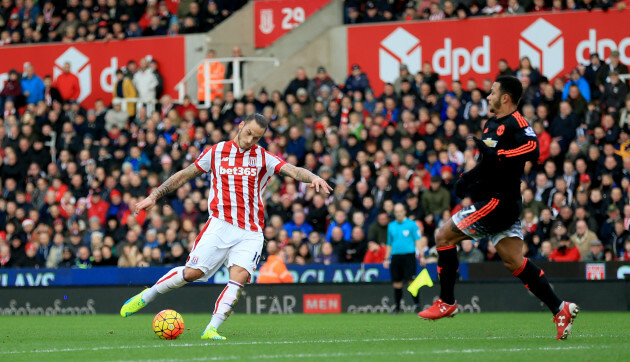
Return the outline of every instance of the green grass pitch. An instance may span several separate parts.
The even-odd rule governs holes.
[[[115,315],[42,317],[38,316],[0,316],[0,361],[137,360],[165,361],[170,360],[335,360],[353,361],[376,360],[502,360],[629,361],[630,354],[630,313],[583,312],[577,318],[572,334],[567,341],[556,341],[550,313],[499,313],[461,314],[453,318],[433,322],[418,319],[413,313],[393,316],[381,314],[301,315],[233,315],[219,330],[227,337],[227,341],[201,341],[200,336],[209,319],[209,315],[183,314],[186,327],[185,332],[175,341],[160,340],[154,334],[151,326],[153,315],[139,314],[125,319]]]

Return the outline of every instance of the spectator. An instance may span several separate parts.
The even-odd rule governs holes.
[[[385,246],[374,241],[369,241],[367,246],[367,250],[364,257],[363,262],[365,264],[381,264],[384,262],[386,254],[386,250]]]
[[[623,108],[626,97],[628,92],[626,83],[620,81],[619,74],[615,71],[610,71],[609,76],[610,82],[606,83],[604,87],[603,98],[603,106],[609,113],[614,114],[618,112]]]
[[[107,111],[105,115],[105,128],[107,132],[111,132],[115,128],[119,132],[126,129],[127,127],[129,116],[128,112],[124,111],[120,103],[115,103],[112,108]]]
[[[122,70],[118,69],[116,72],[116,81],[113,87],[113,101],[117,98],[128,98],[136,98],[138,95],[133,83],[132,80],[125,76]],[[134,117],[136,113],[136,102],[132,101],[126,103],[127,113],[129,117]]]
[[[317,264],[328,265],[332,265],[338,263],[338,259],[335,253],[334,248],[332,244],[327,242],[322,245],[322,251],[320,256],[315,258],[314,261]]]
[[[563,151],[567,150],[570,142],[575,138],[577,125],[578,126],[578,117],[573,112],[571,106],[568,102],[564,101],[560,105],[560,112],[554,119],[549,128],[549,132],[553,139],[559,143]]]
[[[630,261],[630,238],[627,238],[624,243],[624,247],[619,254],[618,260],[623,261]]]
[[[305,69],[301,67],[299,67],[296,72],[295,78],[291,81],[287,87],[284,92],[284,96],[291,95],[295,95],[299,89],[305,89],[305,90],[309,88],[309,80],[307,77]]]
[[[260,273],[258,276],[258,283],[262,284],[269,283],[293,283],[293,277],[282,260],[279,254],[281,253],[280,249],[275,241],[269,241],[267,244],[267,254],[269,255],[266,262],[260,268]]]
[[[24,67],[25,71],[25,74],[21,81],[21,86],[23,93],[26,98],[26,104],[36,104],[44,99],[44,83],[41,78],[37,76],[34,72],[34,68],[30,63],[26,63]],[[32,3],[32,0],[27,1]]]
[[[449,207],[451,198],[450,194],[442,184],[442,180],[440,176],[433,176],[431,179],[430,189],[426,191],[422,194],[422,199],[421,201],[423,209],[427,215],[433,215],[436,220],[440,218],[441,213]]]
[[[294,230],[298,230],[302,232],[305,236],[309,234],[314,231],[313,227],[305,221],[305,214],[300,211],[293,213],[293,218],[289,223],[285,224],[284,228],[287,232],[289,238],[291,238]]]
[[[505,11],[505,14],[514,15],[518,15],[523,14],[527,11],[519,4],[518,0],[508,0],[508,6]]]
[[[551,261],[561,262],[580,261],[580,253],[578,249],[573,244],[570,239],[567,235],[562,235],[558,243],[558,247],[550,254],[549,259]]]
[[[351,74],[347,78],[345,82],[344,91],[351,95],[354,92],[359,92],[363,95],[367,89],[370,88],[370,83],[368,78],[366,74],[362,72],[360,66],[357,64],[353,64],[352,67]]]
[[[571,241],[578,249],[581,255],[585,257],[588,253],[590,249],[591,243],[598,240],[597,235],[593,231],[589,230],[586,221],[582,220],[578,220],[576,224],[576,231],[571,237]]]
[[[363,18],[362,22],[365,23],[375,23],[382,22],[386,20],[380,13],[379,15],[379,10],[377,6],[374,1],[368,1],[366,4],[366,14]]]
[[[310,83],[308,88],[309,96],[313,99],[317,99],[318,96],[321,96],[322,87],[328,87],[323,89],[329,93],[335,85],[335,83],[327,72],[325,67],[319,65],[316,75]]]
[[[604,252],[602,243],[598,240],[595,240],[590,243],[590,250],[583,258],[584,261],[591,262],[597,262],[604,261]]]
[[[71,72],[71,66],[70,62],[65,62],[63,68],[63,73],[57,76],[54,87],[58,90],[60,94],[62,99],[67,102],[76,102],[80,95],[81,90],[79,80],[77,76]]]
[[[546,240],[541,243],[541,246],[538,252],[534,255],[533,259],[536,260],[548,261],[550,256],[551,255],[553,251],[553,247],[550,241]]]
[[[345,243],[341,246],[339,260],[344,263],[361,263],[366,255],[367,249],[367,243],[365,239],[365,235],[363,230],[360,226],[356,226],[352,229],[351,238],[349,242]]]
[[[206,98],[206,82],[213,82],[208,85],[209,87],[210,101],[214,101],[216,97],[222,98],[223,96],[224,85],[220,81],[224,80],[225,70],[226,72],[225,66],[220,62],[216,61],[212,61],[212,59],[216,59],[216,51],[210,48],[206,54],[205,62],[199,65],[197,69],[197,85],[198,83],[197,98],[199,103],[203,103]],[[208,74],[206,77],[206,65],[208,68]]]
[[[153,104],[155,101],[157,96],[156,89],[158,85],[158,81],[155,76],[154,72],[148,65],[148,61],[146,58],[142,58],[139,63],[140,67],[133,77],[133,82],[138,93],[138,97],[142,103],[149,104]]]
[[[7,113],[5,111],[5,103],[9,101],[14,105],[17,104],[22,94],[22,89],[21,85],[17,71],[13,70],[9,70],[9,78],[0,93],[0,117],[4,118],[6,119],[11,113],[15,114],[15,111]]]
[[[563,90],[562,99],[564,102],[569,96],[569,90],[572,85],[576,85],[579,91],[582,96],[587,102],[591,100],[590,86],[585,78],[581,76],[580,71],[577,67],[571,71],[569,81],[565,85]]]
[[[91,268],[92,266],[93,258],[90,254],[90,250],[85,246],[81,246],[78,251],[77,256],[75,260],[75,267],[80,269],[84,269]]]
[[[461,249],[458,254],[458,257],[461,262],[474,263],[484,262],[484,256],[482,252],[478,248],[474,247],[472,240],[465,239],[461,243]]]
[[[44,77],[44,100],[47,107],[52,107],[54,103],[62,103],[63,99],[58,89],[53,86],[52,78],[49,74]]]

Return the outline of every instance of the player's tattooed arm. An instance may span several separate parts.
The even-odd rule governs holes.
[[[287,163],[280,168],[279,174],[282,176],[288,176],[298,181],[310,184],[310,187],[315,189],[315,191],[320,192],[321,189],[325,194],[329,194],[332,189],[322,178],[303,168],[294,166]]]
[[[190,180],[201,175],[203,173],[193,163],[184,169],[176,173],[170,177],[150,194],[149,196],[155,200],[157,200],[169,193],[177,189],[183,185]]]
[[[292,165],[288,163],[281,168],[279,172],[280,176],[288,176],[296,180],[301,182],[308,183],[312,182],[315,179],[319,177],[314,174],[303,168]]]

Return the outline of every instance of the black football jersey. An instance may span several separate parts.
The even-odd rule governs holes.
[[[520,185],[526,161],[536,162],[539,156],[539,147],[536,135],[525,118],[517,110],[509,115],[499,118],[493,117],[486,122],[481,139],[497,156],[490,161],[486,160],[482,161],[481,172],[477,173],[475,178],[482,190],[481,195],[485,198],[494,197],[500,199],[520,202],[521,198]]]

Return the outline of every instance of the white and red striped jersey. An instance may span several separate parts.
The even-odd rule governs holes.
[[[262,232],[264,228],[264,206],[262,196],[269,180],[274,174],[278,174],[282,166],[286,163],[263,148],[257,145],[245,150],[240,149],[233,141],[224,141],[204,150],[195,161],[196,167],[202,172],[211,174],[211,187],[208,199],[208,208],[210,216],[221,219],[236,226],[249,231]]]

